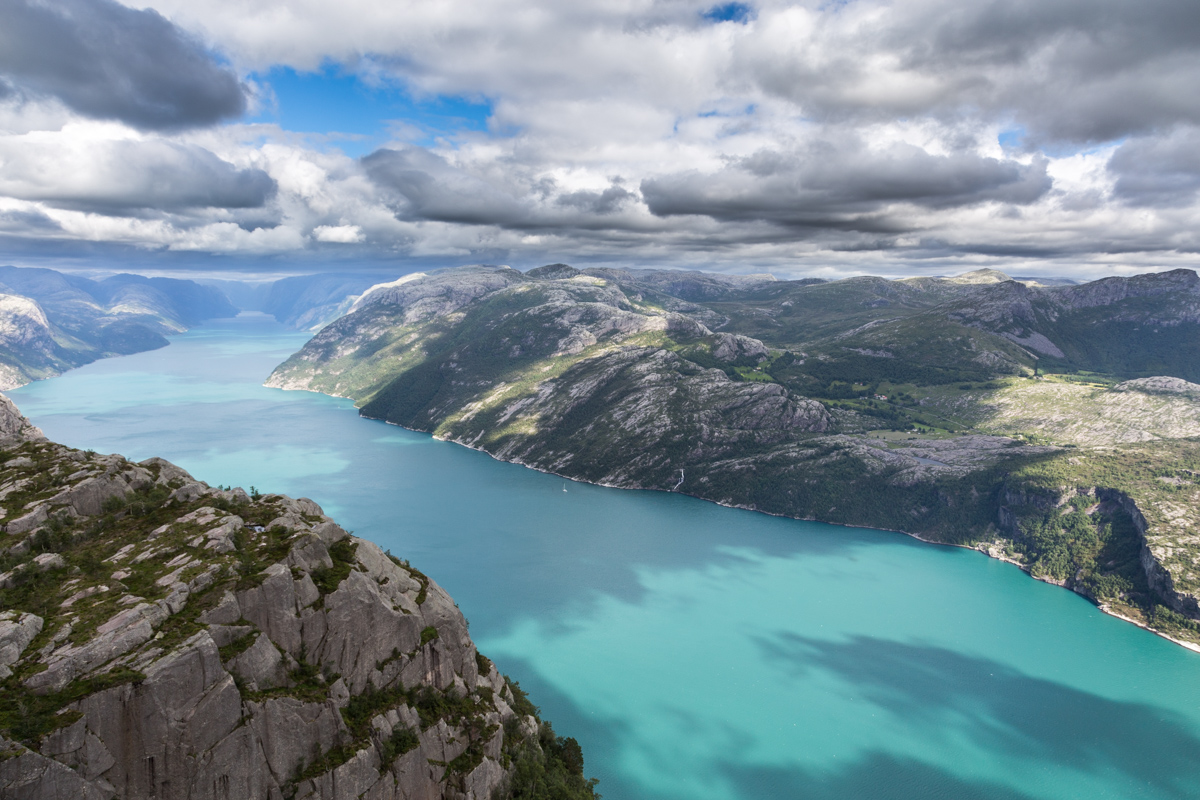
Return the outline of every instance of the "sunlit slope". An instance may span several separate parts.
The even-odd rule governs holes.
[[[902,530],[940,541],[973,544],[1013,559],[1032,571],[1186,637],[1200,634],[1187,617],[1200,617],[1192,565],[1200,547],[1169,502],[1195,509],[1200,503],[1190,492],[1200,401],[1176,378],[1118,383],[1120,375],[1043,378],[1047,365],[1073,363],[1043,329],[1086,339],[1086,324],[1106,332],[1109,321],[1087,322],[1101,306],[1118,310],[1133,325],[1132,308],[1157,296],[1165,312],[1135,323],[1188,331],[1194,281],[1175,273],[1110,284],[1043,288],[988,271],[947,279],[791,282],[685,273],[583,270],[555,264],[523,275],[511,269],[474,267],[409,277],[364,293],[349,314],[331,324],[273,373],[267,385],[353,397],[365,414],[476,447],[503,459],[605,485],[683,492],[723,503],[797,517]]]

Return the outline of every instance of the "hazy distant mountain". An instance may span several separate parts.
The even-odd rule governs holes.
[[[317,329],[346,313],[358,296],[371,287],[386,279],[377,274],[349,274],[329,273],[286,278],[276,281],[265,287],[256,309],[272,314],[279,322],[295,328],[308,330]]]
[[[12,388],[107,356],[129,354],[167,345],[165,335],[182,332],[206,319],[235,315],[238,311],[218,289],[199,285],[193,281],[122,274],[97,281],[44,269],[6,267],[0,267],[0,388]]]

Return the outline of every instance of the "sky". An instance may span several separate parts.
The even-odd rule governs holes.
[[[0,263],[35,266],[266,273],[377,269],[396,273],[467,263],[691,268],[804,276],[953,274],[986,266],[1013,274],[1090,278],[1198,265],[1200,249],[1200,3],[1188,0],[833,0],[710,3],[685,0],[422,0],[138,0],[0,0]]]

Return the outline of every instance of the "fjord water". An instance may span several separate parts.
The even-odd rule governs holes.
[[[759,800],[767,798],[979,798],[1200,798],[1200,656],[1100,612],[1081,598],[971,551],[927,545],[898,534],[786,520],[662,493],[614,490],[568,482],[359,416],[347,400],[262,388],[264,377],[307,338],[256,314],[193,329],[162,350],[102,362],[10,392],[19,407],[55,441],[138,459],[160,454],[209,482],[312,497],[347,528],[410,560],[450,591],[468,617],[478,647],[525,687],[561,733],[579,739],[606,800]]]

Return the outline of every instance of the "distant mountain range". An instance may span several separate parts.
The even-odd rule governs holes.
[[[1200,642],[1200,278],[1188,269],[1080,283],[1044,278],[1013,279],[993,269],[940,278],[779,281],[768,275],[737,276],[667,270],[580,269],[554,263],[525,273],[502,267],[474,266],[379,281],[375,274],[320,274],[257,284],[188,281],[120,275],[97,282],[48,270],[0,268],[0,387],[10,387],[104,357],[164,346],[164,336],[239,309],[266,311],[288,326],[318,331],[306,346],[274,371],[267,385],[352,397],[364,413],[549,472],[605,485],[677,491],[729,505],[803,518],[904,531],[931,540],[976,547],[1095,599],[1102,607],[1183,641]]]
[[[206,319],[235,315],[238,311],[219,290],[192,281],[121,274],[97,281],[44,269],[8,267],[0,267],[0,389],[8,389],[113,355],[123,355],[166,346],[165,335],[181,332]]]
[[[1017,281],[991,269],[948,278],[777,281],[769,276],[728,276],[695,272],[583,269],[557,263],[523,273],[506,268],[472,267],[404,277],[342,300],[348,313],[327,326],[271,375],[267,385],[351,397],[370,415],[557,474],[606,485],[677,491],[731,505],[802,518],[901,530],[929,539],[978,547],[1091,597],[1108,609],[1183,640],[1200,641],[1200,384],[1200,278],[1187,269],[1075,284],[1045,280]]]

